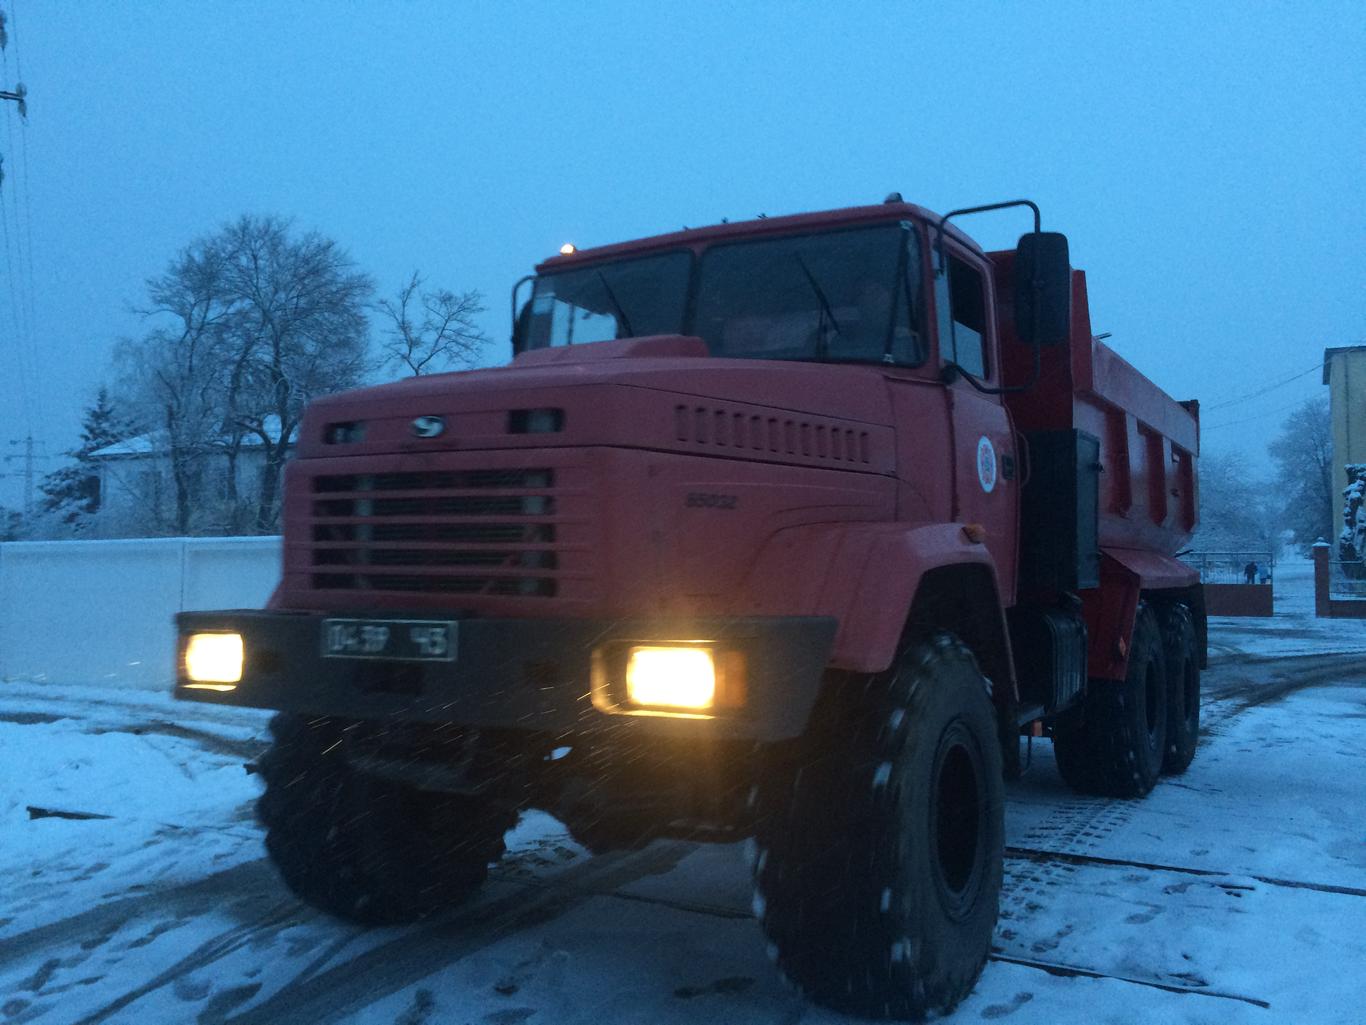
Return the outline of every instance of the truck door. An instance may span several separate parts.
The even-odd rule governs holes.
[[[968,374],[987,387],[999,387],[1001,379],[991,278],[979,257],[945,239],[942,256],[947,266],[935,275],[934,291],[940,366],[954,365],[962,370],[945,390],[952,451],[953,520],[981,524],[986,530],[985,544],[996,562],[1002,602],[1013,604],[1018,531],[1018,465],[1013,426],[1000,395],[982,394],[964,377]]]

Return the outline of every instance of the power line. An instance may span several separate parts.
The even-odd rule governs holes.
[[[1320,361],[1308,369],[1244,395],[1202,407],[1202,412],[1208,412],[1227,407],[1268,393],[1296,380],[1322,369],[1324,363]]]
[[[1263,413],[1259,415],[1238,420],[1205,426],[1201,426],[1202,433],[1223,428],[1259,421],[1283,412],[1302,406],[1306,400],[1298,400],[1287,405]]]

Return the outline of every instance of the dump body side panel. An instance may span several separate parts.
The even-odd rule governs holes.
[[[1100,546],[1153,551],[1172,556],[1187,542],[1198,522],[1196,468],[1199,446],[1198,407],[1193,403],[1178,403],[1092,334],[1084,271],[1072,271],[1072,332],[1068,344],[1040,351],[1041,375],[1035,387],[1008,400],[1017,425],[1022,432],[1080,428],[1101,440]],[[1033,370],[1033,352],[1017,340],[1010,304],[998,303],[1003,359],[1010,383],[1028,382]],[[991,253],[997,277],[997,295],[1012,295],[1013,253]]]
[[[1127,671],[1128,655],[1138,605],[1145,595],[1164,592],[1183,596],[1198,585],[1198,574],[1173,557],[1193,534],[1198,522],[1197,462],[1199,446],[1198,404],[1176,402],[1093,335],[1084,272],[1072,271],[1071,333],[1067,344],[1039,350],[1039,378],[1033,388],[1008,398],[1026,453],[1026,476],[1033,473],[1027,438],[1032,433],[1078,430],[1099,440],[1099,473],[1095,478],[1097,507],[1096,542],[1101,557],[1097,585],[1079,590],[1088,631],[1088,676],[1122,681]],[[1035,352],[1017,340],[1010,303],[998,302],[1003,364],[1010,383],[1023,384],[1033,376]],[[998,296],[1012,296],[1014,252],[990,254],[996,275]],[[1037,529],[1068,529],[1061,523]],[[1032,541],[1026,534],[1020,541],[1026,549]],[[1047,602],[1048,594],[1033,596]]]

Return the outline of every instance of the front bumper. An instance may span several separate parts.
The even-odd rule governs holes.
[[[482,728],[539,731],[563,735],[625,732],[635,735],[691,735],[776,741],[801,735],[814,706],[836,629],[836,620],[825,617],[743,617],[670,623],[654,620],[592,620],[458,619],[458,657],[450,662],[324,657],[322,647],[324,614],[272,611],[231,610],[179,613],[175,696],[181,699],[350,719],[457,724]],[[742,654],[747,668],[744,706],[701,717],[605,711],[593,698],[595,656],[615,645],[663,642],[700,637]],[[186,638],[194,632],[241,633],[246,657],[241,681],[228,691],[188,688],[183,657]],[[432,610],[348,614],[375,620],[449,619]]]

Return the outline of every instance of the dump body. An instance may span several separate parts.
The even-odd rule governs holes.
[[[1100,544],[1108,548],[1173,556],[1190,538],[1197,524],[1198,497],[1195,468],[1199,447],[1198,403],[1175,401],[1092,333],[1084,270],[1072,274],[1072,328],[1068,346],[1042,350],[1038,385],[1008,400],[1018,430],[1027,432],[1076,428],[1100,439],[1102,467],[1099,512]],[[1001,310],[1003,349],[1011,382],[1027,380],[1031,372],[1030,351],[1014,342],[1014,319],[1003,303]],[[1013,252],[990,254],[996,269],[997,295],[1011,295]]]
[[[1080,489],[1095,500],[1082,511],[1094,521],[1095,572],[1078,586],[1088,631],[1087,674],[1093,678],[1123,680],[1128,666],[1127,653],[1142,593],[1161,593],[1193,607],[1203,665],[1205,622],[1198,573],[1174,557],[1192,535],[1198,522],[1199,403],[1175,401],[1093,334],[1084,271],[1074,270],[1071,276],[1071,321],[1068,345],[1039,350],[1038,382],[1008,400],[1028,457],[1030,437],[1044,441],[1064,431],[1080,435],[1087,457],[1079,460]],[[1046,496],[1042,508],[1032,507],[1027,494],[1022,506],[1023,543],[1042,547],[1041,564],[1056,566],[1059,554],[1052,542],[1069,530],[1090,536],[1087,522],[1078,523],[1074,508],[1059,520],[1053,501]],[[998,311],[1006,376],[1020,383],[1033,376],[1032,353],[1014,342],[1015,326],[1009,305],[1000,303]],[[1013,290],[1014,253],[991,253],[998,297]],[[1094,469],[1094,480],[1086,480],[1086,469]],[[1056,473],[1046,486],[1059,484]]]

